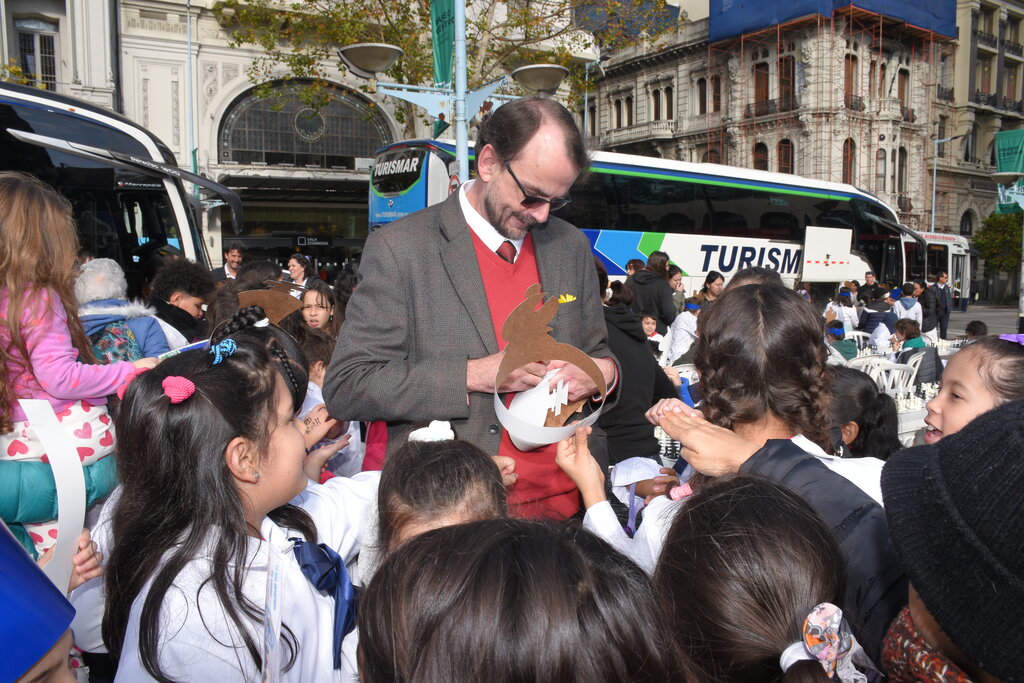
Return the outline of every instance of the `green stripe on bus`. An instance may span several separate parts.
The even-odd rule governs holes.
[[[850,201],[850,197],[806,190],[771,188],[766,188],[740,183],[688,177],[684,178],[678,176],[649,172],[642,172],[614,169],[592,168],[590,172],[631,177],[638,177],[676,182],[680,182],[745,189],[762,192],[773,192],[777,193],[843,201]]]
[[[665,237],[665,233],[644,232],[636,248],[642,253],[648,256],[654,251],[660,251]]]

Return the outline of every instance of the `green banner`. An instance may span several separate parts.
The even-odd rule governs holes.
[[[1019,172],[1024,173],[1024,130],[997,131],[995,139],[997,168],[999,172]]]
[[[998,172],[1003,173],[1024,173],[1024,130],[1017,130],[1001,131],[996,133],[995,138],[996,159]],[[995,213],[1019,213],[1024,205],[1024,177],[1011,184],[998,183],[998,201]]]
[[[431,0],[431,14],[433,53],[433,69],[435,86],[442,87],[451,87],[453,83],[454,19],[454,0]]]

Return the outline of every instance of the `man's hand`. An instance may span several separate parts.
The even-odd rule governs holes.
[[[472,359],[467,362],[467,391],[472,392],[492,393],[494,389],[494,382],[500,364],[503,358],[503,351],[499,353],[477,359]],[[537,386],[545,375],[548,369],[545,363],[531,363],[511,372],[498,389],[499,393],[524,391]]]
[[[561,368],[560,372],[553,378],[556,383],[559,379],[569,383],[569,402],[573,402],[578,400],[595,396],[599,393],[598,388],[590,376],[578,367],[566,361],[554,360],[547,364],[548,369]],[[605,386],[610,387],[614,381],[616,371],[614,362],[607,358],[592,358],[600,370],[605,380]]]
[[[590,427],[579,427],[573,435],[559,442],[556,447],[555,463],[573,480],[582,495],[585,509],[589,509],[593,505],[606,500],[604,488],[605,475],[603,469],[590,452],[587,439],[591,431]]]

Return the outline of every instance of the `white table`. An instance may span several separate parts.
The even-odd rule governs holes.
[[[922,409],[898,413],[898,419],[899,425],[898,429],[900,442],[907,447],[919,444],[926,426],[924,419],[927,415],[927,408],[920,408]]]

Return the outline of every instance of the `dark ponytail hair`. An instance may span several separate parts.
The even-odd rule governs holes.
[[[833,424],[837,429],[850,422],[856,423],[858,430],[857,438],[847,445],[849,453],[846,457],[873,457],[884,461],[903,447],[898,436],[899,429],[897,407],[893,398],[879,390],[874,380],[867,374],[857,369],[841,366],[829,366],[833,381]]]
[[[712,423],[731,429],[737,424],[757,422],[770,413],[783,421],[794,433],[802,434],[830,454],[834,448],[831,435],[831,378],[826,369],[821,319],[812,306],[793,291],[775,284],[751,285],[727,288],[711,307],[701,312],[698,325],[699,332],[693,361],[700,374],[704,399],[703,412]]]
[[[819,661],[798,661],[783,674],[779,662],[782,651],[802,637],[803,621],[815,606],[826,601],[840,606],[845,584],[845,569],[842,553],[834,534],[812,507],[799,495],[781,484],[756,476],[738,475],[709,482],[686,501],[673,522],[653,575],[654,592],[683,660],[690,659],[703,675],[702,680],[730,683],[765,681],[827,683],[829,679]]]
[[[228,443],[240,435],[255,444],[266,457],[275,405],[278,373],[267,346],[246,341],[242,330],[232,336],[238,348],[215,365],[210,351],[189,351],[169,359],[131,382],[116,418],[118,438],[118,474],[123,486],[112,515],[112,546],[104,577],[107,595],[102,625],[102,637],[115,658],[120,655],[132,605],[149,584],[141,608],[138,645],[142,665],[155,680],[170,681],[160,664],[161,610],[166,596],[188,564],[207,554],[210,572],[198,590],[212,590],[226,623],[259,670],[261,665],[259,628],[264,612],[243,594],[252,539],[239,494],[224,455]],[[286,505],[268,514],[273,519],[315,541],[317,531],[306,512]],[[163,391],[162,381],[169,376],[184,376],[196,386],[193,395],[174,405]],[[286,625],[283,637],[286,670],[294,664],[300,646]]]

